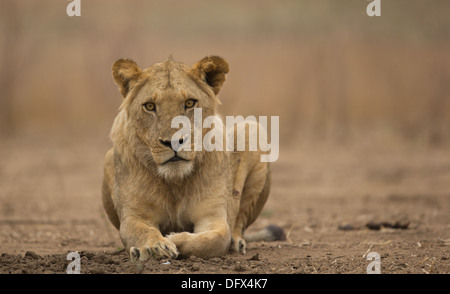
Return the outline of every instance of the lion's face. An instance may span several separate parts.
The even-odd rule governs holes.
[[[113,64],[113,76],[124,97],[124,101],[121,107],[121,111],[126,114],[127,128],[118,130],[118,132],[128,132],[134,136],[131,140],[137,140],[136,144],[129,147],[137,149],[131,151],[149,168],[155,168],[157,173],[167,180],[171,180],[183,178],[190,174],[194,169],[196,162],[202,159],[202,152],[194,151],[193,129],[194,125],[194,109],[202,108],[202,118],[215,114],[219,102],[216,96],[225,79],[225,75],[228,71],[228,65],[224,60],[218,57],[206,57],[191,68],[170,59],[163,63],[156,64],[144,70],[139,69],[134,61],[122,59]],[[191,132],[175,139],[174,134],[178,131],[178,127],[172,128],[172,120],[178,116],[185,116],[190,120]],[[180,144],[191,142],[190,150],[180,150]]]

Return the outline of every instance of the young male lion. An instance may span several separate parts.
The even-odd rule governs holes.
[[[193,117],[194,109],[201,109],[203,118],[217,114],[217,107],[220,103],[217,96],[230,68],[225,60],[216,56],[209,56],[202,59],[192,67],[176,62],[172,58],[143,70],[131,59],[120,59],[113,64],[112,75],[124,99],[111,131],[112,148],[106,153],[102,191],[104,208],[110,220],[119,231],[120,237],[132,260],[140,260],[185,257],[192,255],[205,258],[224,255],[230,248],[245,254],[246,242],[243,237],[243,232],[258,216],[266,201],[270,190],[270,163],[260,162],[260,152],[244,151],[240,152],[183,150],[173,145],[172,137],[177,130],[171,127],[172,118],[181,115],[186,116],[194,126]],[[281,232],[272,227],[261,238],[275,239],[281,237]],[[180,145],[187,138],[179,137]],[[204,128],[203,135],[208,131]]]

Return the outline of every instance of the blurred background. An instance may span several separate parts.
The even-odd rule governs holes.
[[[122,99],[111,77],[111,64],[120,57],[132,58],[143,68],[166,59],[171,53],[177,61],[192,64],[207,54],[222,55],[229,62],[231,70],[220,97],[223,103],[221,113],[225,115],[279,115],[282,142],[286,144],[302,138],[332,138],[340,141],[359,136],[389,135],[412,143],[439,144],[448,141],[450,117],[450,2],[445,0],[408,0],[382,1],[382,17],[368,17],[365,10],[369,2],[364,0],[350,0],[214,1],[81,1],[81,17],[68,17],[65,10],[70,1],[43,0],[39,1],[17,1],[3,0],[0,5],[0,130],[3,135],[31,132],[56,133],[91,132],[104,133],[110,126]]]
[[[367,0],[263,0],[193,1],[81,0],[81,16],[67,17],[66,8],[70,0],[1,0],[0,8],[0,251],[21,252],[31,248],[39,252],[49,252],[90,248],[96,250],[120,245],[117,232],[109,224],[104,215],[100,197],[104,154],[111,145],[108,135],[122,98],[112,79],[111,66],[118,58],[133,58],[143,69],[172,56],[178,61],[192,65],[206,55],[220,55],[228,61],[231,69],[220,94],[222,115],[251,115],[280,116],[280,158],[273,165],[273,188],[264,212],[256,226],[274,222],[287,227],[299,222],[299,232],[293,231],[292,236],[304,236],[303,226],[328,228],[334,234],[338,223],[374,217],[397,220],[402,215],[416,223],[433,225],[439,223],[449,232],[450,158],[448,151],[450,138],[450,0],[382,0],[381,17],[370,17],[366,15]]]

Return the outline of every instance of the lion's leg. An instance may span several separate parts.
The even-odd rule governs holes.
[[[243,234],[246,228],[254,222],[260,213],[266,202],[269,194],[271,178],[270,171],[270,167],[268,163],[263,163],[259,162],[249,174],[245,183],[242,193],[239,210],[232,233],[232,245],[231,249],[237,252],[245,253],[246,249],[246,243],[243,237]]]
[[[121,224],[119,232],[120,237],[128,252],[132,260],[136,260],[145,261],[151,258],[157,259],[168,258],[176,258],[178,255],[178,251],[175,244],[167,238],[163,237],[160,231],[154,226],[150,225],[148,220],[139,218],[135,216],[128,217],[125,217]]]
[[[104,175],[102,189],[102,200],[105,211],[109,219],[114,226],[119,230],[120,224],[119,219],[115,210],[115,209],[112,197],[112,191],[114,184],[114,173],[113,154],[114,152],[112,148],[107,153],[105,157]]]
[[[195,207],[191,212],[191,216],[195,230],[192,233],[188,232],[173,233],[168,236],[169,240],[173,241],[179,251],[179,257],[188,257],[192,255],[203,258],[215,257],[224,255],[229,249],[231,238],[231,232],[227,217],[226,205],[224,201],[223,197],[214,197],[203,202],[196,204]]]
[[[198,257],[205,258],[215,257],[224,255],[228,251],[231,238],[230,229],[226,220],[220,222],[216,222],[212,224],[207,224],[208,228],[200,229],[196,230],[192,233],[187,232],[175,233],[168,236],[170,241],[174,242],[182,258],[186,258],[193,255]]]
[[[102,200],[103,204],[106,214],[111,222],[114,226],[115,228],[119,230],[120,224],[120,222],[116,212],[114,206],[111,194],[111,190],[105,180],[104,180],[102,188]]]

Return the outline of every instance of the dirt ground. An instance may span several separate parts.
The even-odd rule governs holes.
[[[205,260],[192,257],[186,260],[168,260],[132,263],[124,252],[117,252],[122,246],[117,232],[103,213],[100,194],[103,156],[110,144],[106,132],[91,136],[49,136],[31,135],[2,139],[0,146],[0,273],[66,273],[68,252],[79,251],[81,258],[81,274],[115,273],[159,273],[182,274],[188,273],[251,274],[348,273],[365,274],[371,261],[366,259],[370,251],[380,254],[380,272],[386,274],[437,274],[450,273],[450,157],[447,148],[432,148],[419,144],[401,144],[389,139],[375,145],[370,139],[336,144],[320,142],[280,145],[280,159],[273,164],[273,184],[270,197],[260,217],[248,230],[258,230],[269,224],[276,224],[284,228],[287,234],[287,241],[250,243],[246,255],[230,254],[224,257]]]

